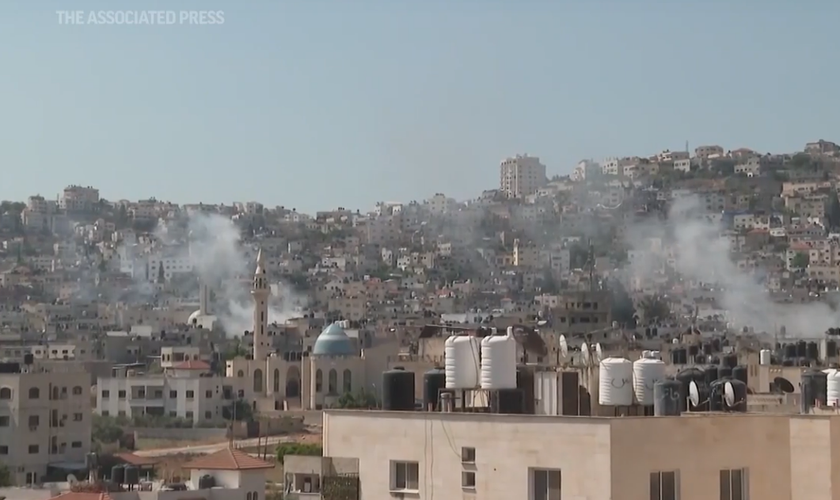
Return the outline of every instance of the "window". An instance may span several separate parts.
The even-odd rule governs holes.
[[[7,387],[2,387],[4,388],[0,388],[0,400],[11,400],[12,398],[12,393],[11,389]]]
[[[71,447],[74,448],[81,448],[82,446],[82,442],[80,441],[74,441],[71,443]]]
[[[40,396],[40,390],[36,387],[31,387],[28,392],[29,396],[29,399],[38,399]]]
[[[189,399],[193,399],[194,397],[194,391],[192,390],[187,390],[186,393],[186,398]]]
[[[191,411],[187,411],[185,414],[185,418],[188,419],[193,419],[194,415],[195,414]]]
[[[720,470],[720,500],[749,500],[748,489],[748,469],[730,469],[730,470]]]
[[[106,417],[110,415],[110,412],[107,410],[102,410],[101,413],[102,416],[106,416]]]
[[[39,445],[29,445],[28,448],[28,453],[31,454],[38,454],[39,452]]]
[[[338,380],[337,371],[334,369],[330,369],[328,376],[328,394],[334,395],[337,394],[337,390]]]
[[[81,413],[74,413],[73,416],[73,420],[77,422],[79,422],[83,421],[83,414]]]
[[[126,391],[124,390],[119,390],[118,393],[118,398],[121,399],[125,399],[126,397]]]
[[[208,420],[213,418],[213,413],[210,411],[205,411],[204,416],[205,419],[209,419]]]
[[[110,391],[108,390],[102,390],[101,393],[103,399],[107,399],[110,398]]]
[[[650,475],[650,500],[678,500],[679,496],[678,477],[678,471],[668,471],[664,472],[652,472]]]
[[[392,491],[419,491],[419,464],[416,462],[398,462],[391,462],[391,478],[390,482]]]
[[[6,427],[10,426],[10,417],[8,416],[0,416],[0,427]]]
[[[462,471],[462,488],[465,489],[474,490],[476,487],[476,473],[473,471]]]
[[[176,399],[177,397],[177,391],[175,390],[170,390],[169,395],[170,398],[172,399]]]
[[[73,395],[82,395],[83,391],[83,390],[81,386],[74,386],[72,391]]]
[[[322,387],[323,383],[323,376],[322,371],[323,370],[319,369],[316,372],[316,378],[315,376],[316,382],[316,393],[321,393],[323,389]]]
[[[206,390],[205,393],[205,397],[208,398],[212,398],[213,396],[213,391],[211,390]]]
[[[561,471],[556,469],[530,469],[530,479],[532,495],[530,500],[561,500]]]
[[[352,371],[346,368],[343,372],[343,392],[348,393],[352,392]]]
[[[0,455],[8,455],[9,451],[9,447],[6,445],[0,445]]]
[[[475,448],[465,447],[461,447],[461,462],[465,464],[471,464],[475,463]]]
[[[253,391],[259,394],[263,392],[263,373],[261,369],[256,369],[253,373]]]
[[[28,417],[28,424],[30,428],[38,426],[40,422],[39,420],[39,416],[37,415],[32,415]]]

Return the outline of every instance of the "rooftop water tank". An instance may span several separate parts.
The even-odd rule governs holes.
[[[415,387],[414,372],[408,371],[398,367],[383,373],[382,390],[382,406],[383,410],[396,411],[413,411],[415,406]]]
[[[491,390],[516,389],[516,342],[513,335],[513,328],[509,327],[505,335],[493,335],[483,338],[481,342],[481,371],[480,384],[482,389]]]
[[[445,388],[445,381],[446,379],[444,370],[437,368],[425,372],[423,379],[423,402],[425,411],[431,408],[432,411],[437,410],[439,403],[439,397],[440,390]]]
[[[655,383],[666,378],[665,373],[666,366],[663,361],[656,359],[639,359],[633,363],[633,389],[636,400],[641,406],[650,406],[654,405],[654,396],[653,391]]]
[[[480,361],[480,349],[478,339],[472,336],[451,336],[446,340],[444,349],[446,386],[447,389],[476,389],[479,385]]]
[[[654,416],[677,416],[681,415],[683,403],[682,402],[685,398],[682,393],[682,382],[672,379],[665,379],[655,383],[653,392],[654,402]]]
[[[120,485],[125,484],[125,467],[122,465],[116,465],[111,468],[111,479],[110,479],[112,483]]]
[[[772,356],[770,349],[762,349],[759,354],[759,361],[760,365],[768,366],[771,364]]]
[[[606,406],[631,406],[633,403],[633,363],[623,358],[611,357],[601,361],[599,371],[599,404]]]
[[[827,373],[827,406],[840,407],[840,371],[832,370]]]

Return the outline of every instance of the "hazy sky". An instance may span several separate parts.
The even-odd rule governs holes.
[[[836,25],[840,4],[828,1],[607,1],[349,0],[284,2],[279,0],[165,1],[8,0],[0,3],[0,68],[1,199],[22,199],[37,192],[51,198],[69,183],[97,185],[107,199],[155,197],[178,202],[222,202],[254,200],[311,211],[339,206],[368,209],[378,200],[420,200],[438,192],[463,199],[498,185],[498,163],[504,156],[525,152],[540,156],[551,173],[567,174],[579,159],[618,155],[644,155],[706,143],[787,152],[819,138],[840,141],[840,102],[836,53],[840,40]],[[60,25],[55,10],[103,10],[224,10],[224,24],[209,26]]]

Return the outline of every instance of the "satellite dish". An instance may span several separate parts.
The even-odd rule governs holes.
[[[696,383],[693,379],[689,384],[689,400],[692,406],[697,407],[700,405],[700,392]]]
[[[547,325],[548,323],[548,321],[546,320],[541,320],[537,322],[537,325],[541,327]]]
[[[777,377],[773,379],[773,383],[777,390],[783,393],[793,393],[795,389],[792,383],[788,380],[782,377]]]
[[[78,479],[72,474],[68,474],[66,479],[68,483],[72,485],[76,483],[78,483]]]
[[[734,388],[731,382],[726,382],[724,386],[724,400],[725,404],[729,407],[734,407],[737,402]]]
[[[581,357],[582,361],[585,366],[590,366],[591,360],[591,356],[589,348],[586,342],[582,342],[580,350],[581,350]]]
[[[595,346],[595,358],[597,362],[600,362],[603,358],[603,351],[601,346],[600,343],[596,343]]]
[[[567,356],[568,352],[568,345],[565,336],[561,334],[559,337],[558,341],[559,351],[561,356],[565,358]]]

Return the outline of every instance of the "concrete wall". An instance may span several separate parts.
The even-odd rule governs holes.
[[[227,439],[227,429],[223,428],[137,428],[132,430],[136,440],[145,439],[155,439],[179,441],[201,441],[213,439],[217,439],[221,442]]]

